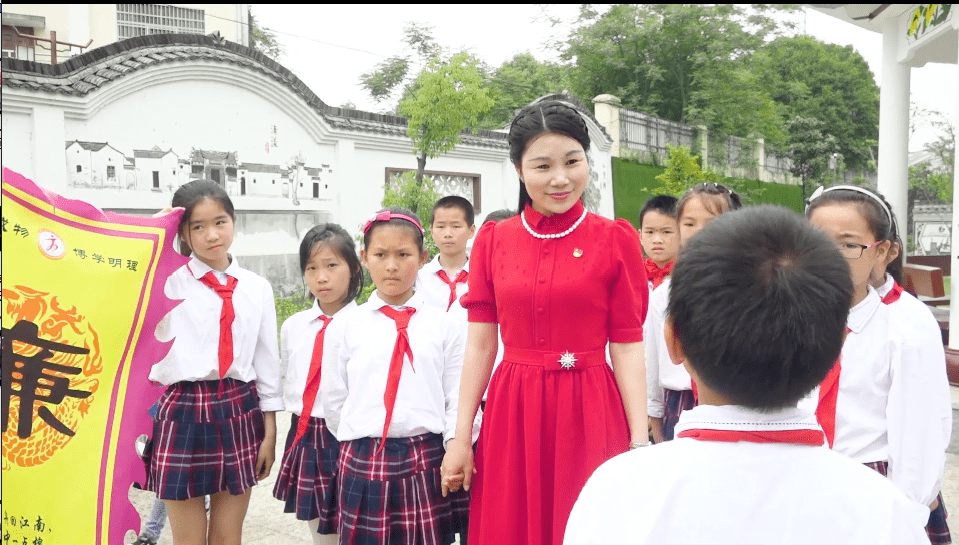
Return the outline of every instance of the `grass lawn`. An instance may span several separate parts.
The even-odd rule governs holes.
[[[951,277],[945,275],[944,280],[944,285],[945,295],[948,296],[951,294]]]

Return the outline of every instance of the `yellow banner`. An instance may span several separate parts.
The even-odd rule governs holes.
[[[148,409],[162,392],[146,379],[151,367],[167,350],[152,335],[157,322],[173,305],[163,295],[163,285],[170,274],[186,260],[171,250],[179,214],[154,219],[107,213],[83,202],[66,199],[45,190],[8,169],[3,169],[2,209],[3,285],[2,347],[3,499],[3,543],[80,543],[121,545],[126,531],[139,528],[138,515],[127,498],[131,484],[144,480],[144,468],[133,447],[137,435],[152,433]]]

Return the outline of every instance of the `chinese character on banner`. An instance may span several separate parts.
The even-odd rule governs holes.
[[[8,522],[4,524],[3,544],[81,543],[95,545],[121,545],[128,530],[139,534],[140,517],[128,498],[131,485],[145,481],[144,466],[135,449],[136,438],[153,430],[148,410],[163,391],[148,380],[149,370],[168,350],[155,336],[156,326],[175,304],[164,296],[164,286],[170,275],[187,261],[172,248],[181,211],[152,219],[105,212],[88,203],[64,198],[5,168],[2,172],[2,209],[12,228],[3,233],[3,243],[32,235],[33,244],[21,244],[4,256],[2,335],[2,373],[0,383],[3,447],[0,461],[4,490],[29,490],[22,494],[4,494],[3,506]]]
[[[32,436],[34,417],[38,416],[54,429],[65,435],[73,436],[74,432],[56,417],[45,404],[60,405],[66,397],[85,399],[93,392],[70,389],[71,381],[66,375],[78,375],[83,371],[79,368],[56,364],[49,361],[55,352],[66,354],[89,354],[90,350],[38,338],[38,326],[32,322],[20,321],[10,329],[2,328],[2,380],[0,384],[2,407],[2,431],[7,430],[12,396],[19,398],[19,404],[15,409],[18,414],[17,436],[23,439]],[[15,341],[30,349],[22,348],[19,354],[12,349]],[[24,356],[31,352],[33,356]],[[37,407],[37,401],[42,403]]]

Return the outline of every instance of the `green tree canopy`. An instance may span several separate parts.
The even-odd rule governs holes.
[[[486,69],[481,60],[465,51],[447,56],[431,37],[432,28],[408,22],[404,32],[407,52],[415,52],[426,65],[411,81],[410,53],[402,53],[389,58],[361,76],[360,83],[378,103],[392,97],[402,87],[403,91],[396,112],[408,118],[407,134],[411,139],[417,158],[418,167],[415,180],[418,185],[422,182],[427,158],[435,158],[453,149],[460,141],[460,134],[465,130],[475,130],[479,125],[479,120],[493,105],[490,89],[485,85]]]
[[[645,111],[662,118],[689,124],[703,124],[722,135],[734,134],[740,136],[759,135],[780,130],[781,123],[770,99],[756,83],[746,64],[750,55],[762,46],[765,40],[784,28],[785,23],[771,15],[778,9],[767,6],[654,4],[650,5],[617,5],[602,14],[585,5],[563,51],[563,58],[571,63],[570,84],[574,95],[588,99],[603,93],[616,94],[627,108]]]
[[[877,145],[878,138],[879,90],[871,71],[862,56],[851,47],[826,44],[808,36],[779,38],[764,46],[755,56],[753,65],[756,75],[755,81],[769,94],[781,110],[784,120],[799,117],[819,119],[822,133],[835,139],[835,144],[846,165],[853,168],[866,168],[873,155],[869,150]],[[787,141],[775,147],[787,148],[795,143]]]
[[[560,93],[568,87],[566,67],[553,63],[539,61],[527,51],[516,55],[505,62],[493,72],[489,82],[491,97],[494,101],[492,108],[481,120],[482,126],[486,128],[502,128],[511,121],[516,111],[538,98],[550,94]]]

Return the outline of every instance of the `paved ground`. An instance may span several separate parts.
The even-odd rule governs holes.
[[[290,422],[287,414],[281,414],[278,418],[277,460],[270,477],[254,488],[249,511],[244,524],[244,534],[243,543],[247,545],[313,545],[306,523],[295,519],[292,514],[283,513],[283,504],[272,496],[272,492]],[[943,480],[942,493],[946,506],[951,512],[959,513],[959,388],[953,386],[953,425],[952,442],[947,452],[945,475]],[[149,492],[132,490],[130,496],[131,501],[136,505],[142,516],[147,516],[154,497]],[[959,544],[959,517],[949,517],[955,541]],[[159,545],[172,545],[171,533],[166,528]],[[135,539],[131,531],[127,544]]]

